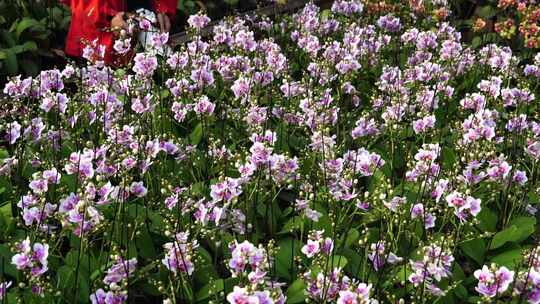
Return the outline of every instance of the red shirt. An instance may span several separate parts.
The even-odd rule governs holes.
[[[83,40],[91,42],[98,38],[98,44],[104,45],[106,48],[105,62],[111,62],[111,52],[114,40],[113,33],[106,31],[110,26],[110,19],[119,12],[124,11],[127,7],[125,2],[130,0],[62,0],[62,2],[70,7],[72,14],[71,23],[66,42],[66,46],[65,50],[68,55],[80,57],[84,48]],[[160,13],[166,13],[171,19],[175,16],[177,4],[177,0],[152,0],[152,6],[155,12]]]

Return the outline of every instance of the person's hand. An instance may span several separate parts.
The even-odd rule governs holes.
[[[111,28],[116,31],[118,31],[122,29],[127,29],[128,25],[124,18],[125,13],[123,12],[118,12],[111,20]]]
[[[166,14],[162,13],[158,13],[157,16],[158,24],[159,22],[161,32],[169,32],[171,28],[170,18]]]

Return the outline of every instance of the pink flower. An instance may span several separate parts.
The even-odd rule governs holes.
[[[308,240],[306,245],[303,246],[301,250],[308,258],[311,258],[317,254],[320,250],[320,242],[317,240]]]
[[[202,115],[211,115],[214,111],[215,105],[211,102],[207,96],[202,96],[198,99],[200,100],[195,104],[194,109],[197,114]]]
[[[357,294],[353,292],[348,290],[344,290],[339,292],[339,297],[336,303],[339,304],[358,304],[358,298]]]
[[[255,246],[247,240],[238,244],[235,240],[235,243],[231,245],[231,258],[228,264],[233,275],[236,276],[246,271],[246,267],[249,265],[252,271],[257,272],[257,269],[264,271],[263,267],[266,267],[267,257],[267,253],[263,248]]]
[[[229,202],[240,195],[242,191],[237,179],[227,177],[224,181],[211,185],[211,192],[210,194],[214,202],[223,201]]]
[[[189,233],[184,232],[180,232],[175,235],[175,241],[167,243],[163,245],[166,252],[163,260],[162,258],[162,263],[164,266],[175,274],[179,272],[184,273],[191,275],[195,269],[194,265],[191,259],[193,254],[193,250],[197,248],[198,244],[196,240],[190,242],[188,241]]]
[[[131,48],[131,38],[128,38],[124,39],[116,39],[114,44],[113,47],[113,48],[117,53],[122,55],[128,53]]]
[[[7,124],[6,130],[7,132],[5,139],[9,144],[13,145],[21,135],[21,126],[17,121],[13,121],[13,122]]]
[[[146,188],[144,186],[143,182],[133,182],[130,187],[130,192],[137,197],[142,197],[146,196],[147,192],[148,192]]]
[[[413,128],[415,133],[418,134],[422,133],[429,129],[433,128],[436,120],[434,115],[430,115],[418,120],[417,120],[413,122]]]
[[[5,297],[7,293],[7,289],[12,285],[12,282],[10,281],[5,281],[0,283],[0,300],[1,300]]]
[[[210,18],[205,15],[201,14],[196,14],[198,15],[192,15],[189,17],[187,23],[188,21],[189,26],[195,29],[200,30],[206,26],[210,22]]]
[[[43,179],[36,179],[32,181],[31,181],[29,185],[29,187],[34,193],[38,194],[42,194],[48,191],[48,185],[47,180]]]
[[[158,66],[157,58],[154,56],[147,53],[139,53],[135,56],[134,61],[135,63],[133,67],[133,71],[138,75],[142,77],[148,77],[152,75],[157,68]]]
[[[514,272],[503,266],[499,268],[493,267],[489,268],[485,265],[480,269],[479,269],[474,272],[474,277],[479,281],[475,289],[477,291],[481,294],[489,298],[495,297],[497,294],[501,294],[505,292],[513,281],[514,279]]]
[[[157,48],[155,49],[160,49],[167,44],[169,38],[169,34],[168,32],[164,32],[162,33],[161,33],[154,35],[151,36],[151,43],[152,47]]]
[[[246,288],[241,288],[237,286],[235,286],[232,292],[227,295],[227,299],[228,303],[233,304],[260,304],[259,299],[257,296],[252,295],[248,295]]]
[[[42,175],[49,183],[58,184],[60,183],[61,175],[57,170],[56,168],[51,168],[53,169],[43,171],[43,173]]]
[[[17,252],[19,252],[12,257],[12,264],[16,266],[20,270],[27,270],[33,277],[37,277],[45,273],[48,269],[47,261],[48,255],[49,245],[47,244],[35,243],[32,248],[28,237],[20,243],[17,247]]]
[[[152,96],[150,95],[146,95],[142,98],[134,98],[132,99],[131,108],[135,113],[141,114],[152,111],[153,110],[153,106],[151,103]]]
[[[250,87],[250,83],[247,78],[241,77],[234,82],[234,83],[231,88],[234,94],[237,99],[246,97],[249,93],[251,89]]]
[[[110,285],[114,283],[119,283],[124,280],[136,270],[137,263],[137,259],[135,258],[125,261],[122,257],[118,257],[114,264],[107,270],[107,273],[103,281],[105,284]]]

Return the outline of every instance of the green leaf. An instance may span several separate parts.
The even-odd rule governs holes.
[[[362,267],[362,263],[364,263],[364,261],[360,255],[358,253],[358,249],[345,248],[342,250],[342,254],[348,259],[348,262],[345,268],[346,271],[350,273],[356,273]]]
[[[290,218],[289,218],[285,223],[282,228],[278,233],[279,234],[287,234],[300,229],[301,226],[304,220],[299,216],[295,216]]]
[[[345,241],[345,246],[348,247],[349,247],[355,243],[358,239],[360,234],[358,230],[354,228],[350,228]]]
[[[28,41],[21,45],[17,45],[11,48],[12,51],[16,54],[25,53],[23,52],[32,51],[36,51],[37,49],[37,44],[33,41]]]
[[[61,289],[65,289],[70,288],[74,285],[75,274],[71,266],[62,265],[64,266],[59,267],[57,271],[57,288]]]
[[[4,149],[1,149],[0,147],[0,159],[3,159],[9,157],[9,153]]]
[[[482,45],[482,41],[481,37],[477,37],[479,36],[472,38],[471,45],[473,49],[475,49],[481,46]]]
[[[512,242],[516,240],[520,237],[520,232],[516,226],[513,225],[509,227],[495,234],[495,235],[492,240],[490,247],[491,250],[501,247],[503,245],[508,242]]]
[[[302,303],[305,301],[306,296],[304,291],[306,286],[305,285],[304,281],[301,279],[297,279],[290,285],[286,292],[287,299],[287,303],[291,304]]]
[[[4,273],[5,273],[13,277],[17,277],[18,271],[12,263],[11,265],[11,259],[13,255],[13,254],[7,244],[0,244],[0,265],[4,265]]]
[[[461,284],[460,284],[454,289],[454,293],[456,296],[457,297],[463,300],[467,299],[468,295],[467,289]]]
[[[17,44],[12,34],[8,31],[4,29],[2,30],[0,30],[0,36],[2,37],[3,41],[8,47],[12,47],[16,45]]]
[[[76,290],[79,295],[79,299],[78,303],[85,303],[89,302],[89,295],[90,291],[89,289],[88,280],[79,272],[77,280],[75,268],[67,265],[62,265],[64,266],[59,267],[57,273],[57,287],[64,290],[65,292],[64,296],[69,299],[73,301],[73,294]],[[74,283],[78,280],[78,284]]]
[[[518,217],[512,220],[509,224],[517,227],[520,234],[518,238],[514,241],[516,242],[520,242],[524,240],[531,235],[535,231],[536,219],[532,217],[528,216],[521,216],[523,217]]]
[[[200,246],[197,250],[198,257],[197,258],[200,262],[198,267],[195,267],[195,270],[193,274],[195,286],[202,286],[210,282],[217,280],[219,277],[216,271],[213,266],[211,254],[205,249]]]
[[[6,55],[5,64],[7,73],[10,75],[16,75],[18,72],[18,65],[16,56],[14,52],[10,49],[9,49],[4,50],[4,51]]]
[[[190,135],[190,141],[192,145],[198,145],[200,142],[202,138],[202,134],[203,128],[201,123],[198,123],[197,125]]]
[[[509,222],[510,226],[499,232],[494,236],[491,244],[490,249],[494,249],[499,247],[503,245],[508,242],[514,242],[518,243],[524,240],[534,233],[535,229],[536,220],[531,217],[519,217]]]
[[[12,224],[13,220],[12,212],[11,208],[11,204],[7,203],[0,207],[0,238],[4,238],[8,235],[10,226]],[[4,188],[0,188],[0,194],[6,189]]]
[[[139,253],[141,257],[150,259],[156,256],[156,252],[153,241],[150,235],[146,229],[143,229],[140,234],[135,240],[138,246],[137,246],[139,250]]]
[[[464,273],[462,268],[459,263],[454,263],[453,267],[452,268],[453,279],[456,281],[464,280],[466,277]]]
[[[217,280],[209,283],[200,288],[196,293],[195,297],[196,301],[200,301],[204,300],[221,292],[224,290],[224,281],[223,279],[219,279]]]
[[[460,245],[460,247],[465,254],[470,257],[479,264],[483,264],[486,249],[486,245],[484,240],[480,238],[469,241],[468,241]]]
[[[538,205],[540,204],[540,197],[539,195],[534,192],[536,191],[530,191],[527,195],[529,200],[531,204]]]
[[[293,262],[295,256],[299,254],[302,243],[298,240],[291,238],[287,238],[279,241],[279,249],[276,254],[276,271],[278,276],[286,280],[292,280],[292,272],[294,271],[295,265]]]
[[[443,167],[446,169],[451,169],[454,165],[456,162],[457,157],[454,150],[448,147],[444,147],[442,150],[442,159]]]
[[[34,62],[31,60],[24,59],[20,61],[21,66],[26,75],[37,75],[39,71],[39,65],[38,65]]]
[[[512,267],[512,268],[519,264],[523,258],[522,252],[521,248],[517,248],[515,249],[511,249],[491,258],[490,261],[495,263],[501,266]]]
[[[487,19],[491,18],[496,15],[497,11],[491,6],[488,5],[481,7],[478,12],[478,15],[483,18]]]
[[[42,25],[35,19],[27,17],[25,17],[16,25],[16,29],[15,31],[17,39],[19,39],[20,35],[26,30],[34,27],[38,27],[42,28]]]
[[[478,213],[477,218],[480,222],[477,226],[483,231],[490,231],[494,232],[497,231],[497,227],[496,229],[498,219],[496,213],[489,209],[485,208],[483,208],[479,214]]]
[[[336,268],[340,268],[343,269],[347,265],[348,261],[346,257],[338,255],[334,255],[331,259],[328,264],[332,269]]]

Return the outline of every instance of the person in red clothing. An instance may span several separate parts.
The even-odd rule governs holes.
[[[141,7],[146,7],[151,8],[156,14],[160,29],[164,32],[169,32],[171,25],[171,19],[175,16],[177,4],[177,0],[67,0],[60,0],[71,8],[72,16],[71,23],[66,42],[65,53],[71,56],[81,57],[86,43],[97,40],[97,45],[101,45],[105,46],[105,54],[104,58],[105,62],[110,63],[114,57],[111,52],[114,41],[115,30],[121,29],[127,26],[125,19],[127,13],[131,10]]]

